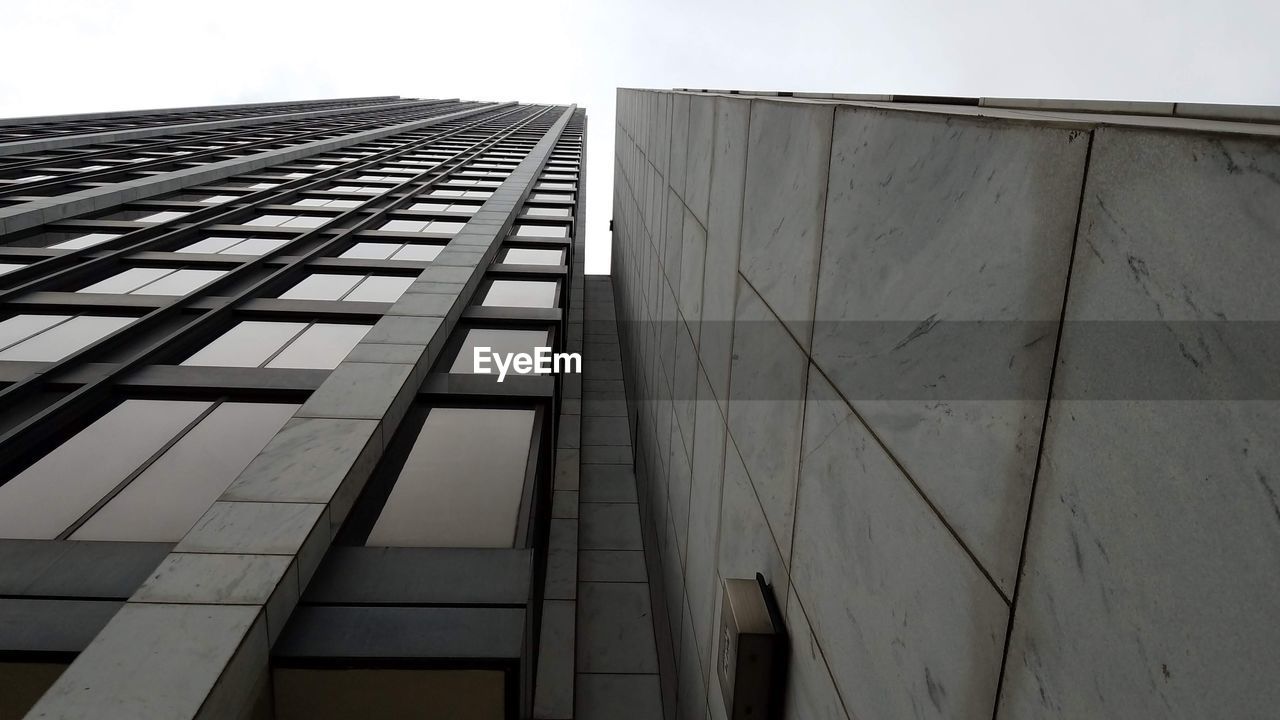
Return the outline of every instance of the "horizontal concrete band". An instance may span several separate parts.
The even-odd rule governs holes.
[[[267,122],[339,116],[384,109],[409,108],[436,104],[442,101],[408,101],[402,102],[307,111],[295,111],[277,114],[177,124],[163,124],[139,128],[106,131],[60,136],[23,141],[0,143],[0,156],[42,152],[47,150],[91,144],[112,143],[189,132],[251,126]]]
[[[1272,136],[1280,135],[1280,107],[1191,103],[1146,103],[1138,102],[1029,100],[863,94],[758,92],[719,90],[678,90],[674,91],[626,91],[631,92],[666,92],[685,97],[720,97],[814,105],[833,104],[946,115],[987,117],[1080,128],[1108,125],[1229,134]]]
[[[299,146],[268,151],[248,156],[67,194],[0,209],[0,234],[6,234],[153,196],[215,181],[243,173],[403,132],[414,130],[511,106],[512,102],[488,105],[438,116],[311,142]]]
[[[574,110],[569,107],[433,263],[323,383],[178,544],[149,579],[32,709],[32,718],[243,718],[267,667],[269,653],[327,551],[331,541],[377,463],[495,253]],[[414,292],[426,283],[453,283],[451,293]],[[377,137],[425,126],[432,121],[420,121],[378,132]]]
[[[1143,101],[971,97],[860,93],[833,93],[677,88],[669,92],[728,95],[749,98],[794,98],[802,100],[821,100],[908,103],[926,103],[942,105],[1091,113],[1133,115],[1170,116],[1214,120],[1271,123],[1280,122],[1280,107],[1260,105]],[[624,89],[628,91],[667,92],[660,90]]]

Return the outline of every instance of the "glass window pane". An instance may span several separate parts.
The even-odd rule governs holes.
[[[326,300],[338,300],[361,280],[361,275],[313,273],[281,295],[281,299]]]
[[[506,250],[502,263],[507,264],[562,265],[563,250],[553,249],[511,248]]]
[[[386,259],[390,257],[392,253],[396,252],[401,246],[395,243],[382,243],[360,242],[338,256],[344,258],[367,259]]]
[[[518,521],[535,414],[533,410],[462,408],[436,408],[431,410],[388,498],[365,544],[372,546],[475,547],[513,547]]]
[[[211,404],[203,402],[127,400],[0,487],[0,537],[44,539],[55,538],[148,459]]]
[[[0,353],[0,360],[16,360],[54,362],[132,323],[135,318],[85,315],[72,318],[37,335],[14,345]]]
[[[465,223],[458,221],[451,221],[437,220],[427,224],[425,228],[425,232],[443,233],[456,234],[464,227]]]
[[[265,366],[272,368],[299,368],[330,369],[335,368],[365,335],[372,326],[366,325],[315,323]]]
[[[55,249],[79,249],[89,247],[103,243],[120,236],[119,234],[103,233],[91,233],[49,246]]]
[[[504,355],[512,353],[527,353],[532,354],[537,347],[546,347],[548,343],[548,330],[521,330],[490,328],[474,328],[469,329],[449,372],[468,374],[473,373],[475,365],[475,347],[488,347],[492,353]],[[494,362],[488,360],[489,372],[480,374],[497,374]],[[511,374],[519,374],[513,368],[507,371]]]
[[[189,366],[258,367],[306,327],[306,323],[288,322],[243,321],[179,364]]]
[[[228,248],[237,243],[242,241],[242,238],[226,237],[209,237],[187,246],[177,251],[184,253],[217,253]]]
[[[298,216],[284,222],[279,226],[284,227],[311,228],[318,227],[332,220],[335,216]]]
[[[176,542],[182,537],[293,414],[299,406],[288,404],[247,403],[226,402],[215,409],[70,536],[72,540],[103,540],[153,542]]]
[[[295,216],[290,215],[272,214],[264,214],[241,224],[245,225],[269,227],[274,227],[294,218]]]
[[[0,275],[3,275],[12,272],[25,266],[25,264],[7,263],[0,263]]]
[[[221,254],[230,254],[259,256],[285,245],[289,241],[282,239],[254,238],[248,238],[241,242],[232,246],[221,252]]]
[[[188,212],[178,211],[162,211],[137,218],[135,222],[146,223],[158,223],[179,218],[189,214]]]
[[[341,299],[346,301],[385,302],[395,302],[409,287],[415,280],[411,277],[387,276],[370,276],[363,281],[350,293]]]
[[[413,205],[408,209],[416,211],[421,211],[438,212],[447,210],[448,205],[444,203],[432,202],[420,202]]]
[[[522,225],[519,225],[515,234],[520,237],[564,238],[567,237],[567,226]]]
[[[421,232],[427,223],[424,221],[416,221],[395,219],[388,221],[377,229],[383,231],[412,232]]]
[[[529,207],[524,211],[529,215],[534,216],[557,217],[567,217],[569,214],[569,208]]]
[[[163,277],[173,272],[173,268],[131,268],[108,278],[83,288],[77,292],[96,293],[124,294]]]
[[[203,286],[224,275],[227,271],[217,270],[193,269],[181,269],[136,290],[131,294],[148,295],[159,295],[174,296],[185,295]]]
[[[430,261],[435,259],[445,247],[438,245],[407,244],[394,254],[391,259],[411,261]]]
[[[501,280],[495,280],[491,284],[482,304],[486,306],[543,308],[555,307],[556,283],[547,281]]]
[[[5,348],[51,327],[61,322],[68,320],[72,316],[64,315],[45,315],[24,314],[14,316],[0,322],[0,349]]]

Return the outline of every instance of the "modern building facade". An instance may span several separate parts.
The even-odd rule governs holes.
[[[612,269],[646,543],[658,558],[652,582],[668,717],[724,719],[721,580],[763,575],[782,610],[789,649],[782,717],[794,720],[1177,718],[1266,718],[1280,708],[1280,529],[1276,320],[1280,314],[1280,109],[1202,105],[682,91],[619,90],[616,132]]]
[[[574,107],[383,97],[0,120],[0,718],[573,718],[582,375],[575,373],[475,373],[473,350],[582,352],[584,336],[583,220],[585,112]]]

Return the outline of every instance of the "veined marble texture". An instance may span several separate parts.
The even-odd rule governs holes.
[[[808,391],[791,572],[793,592],[799,597],[824,648],[831,673],[852,717],[880,720],[904,718],[944,719],[989,717],[993,708],[1008,615],[1005,601],[846,404],[820,376],[812,372]]]
[[[1175,376],[1168,377],[1167,399],[1065,399],[1052,402],[999,718],[1159,717],[1185,719],[1274,717],[1280,705],[1280,623],[1276,622],[1280,584],[1280,403],[1272,399],[1180,399]],[[1183,385],[1198,388],[1237,385],[1257,366],[1256,345],[1228,342],[1243,335],[1222,331],[1236,322],[1280,318],[1280,146],[1273,141],[1231,140],[1166,132],[1103,129],[1096,132],[1054,396],[1088,398],[1100,368],[1092,362],[1091,323],[1120,320],[1167,342],[1150,345],[1144,358],[1111,368],[1113,393],[1154,363],[1184,365]]]
[[[945,516],[1008,597],[1012,593],[1067,275],[1088,139],[1079,131],[1035,125],[842,107],[836,116],[813,344],[813,358]]]
[[[832,107],[755,100],[751,107],[741,234],[740,271],[807,351],[809,344],[814,292],[816,285],[831,145]]]
[[[707,245],[703,278],[702,322],[699,337],[699,353],[716,398],[723,406],[728,396],[729,371],[739,259],[741,219],[746,166],[746,151],[750,105],[748,101],[725,98],[717,98],[714,134],[714,149],[706,241]]]

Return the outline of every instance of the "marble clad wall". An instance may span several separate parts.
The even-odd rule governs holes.
[[[1273,718],[1280,704],[1280,454],[1279,446],[1280,278],[1280,146],[1274,126],[1168,119],[1163,126],[1096,115],[656,91],[618,91],[612,267],[643,517],[661,566],[659,642],[672,648],[665,706],[667,718],[726,718],[715,673],[720,578],[766,576],[783,610],[791,640],[787,719]]]

